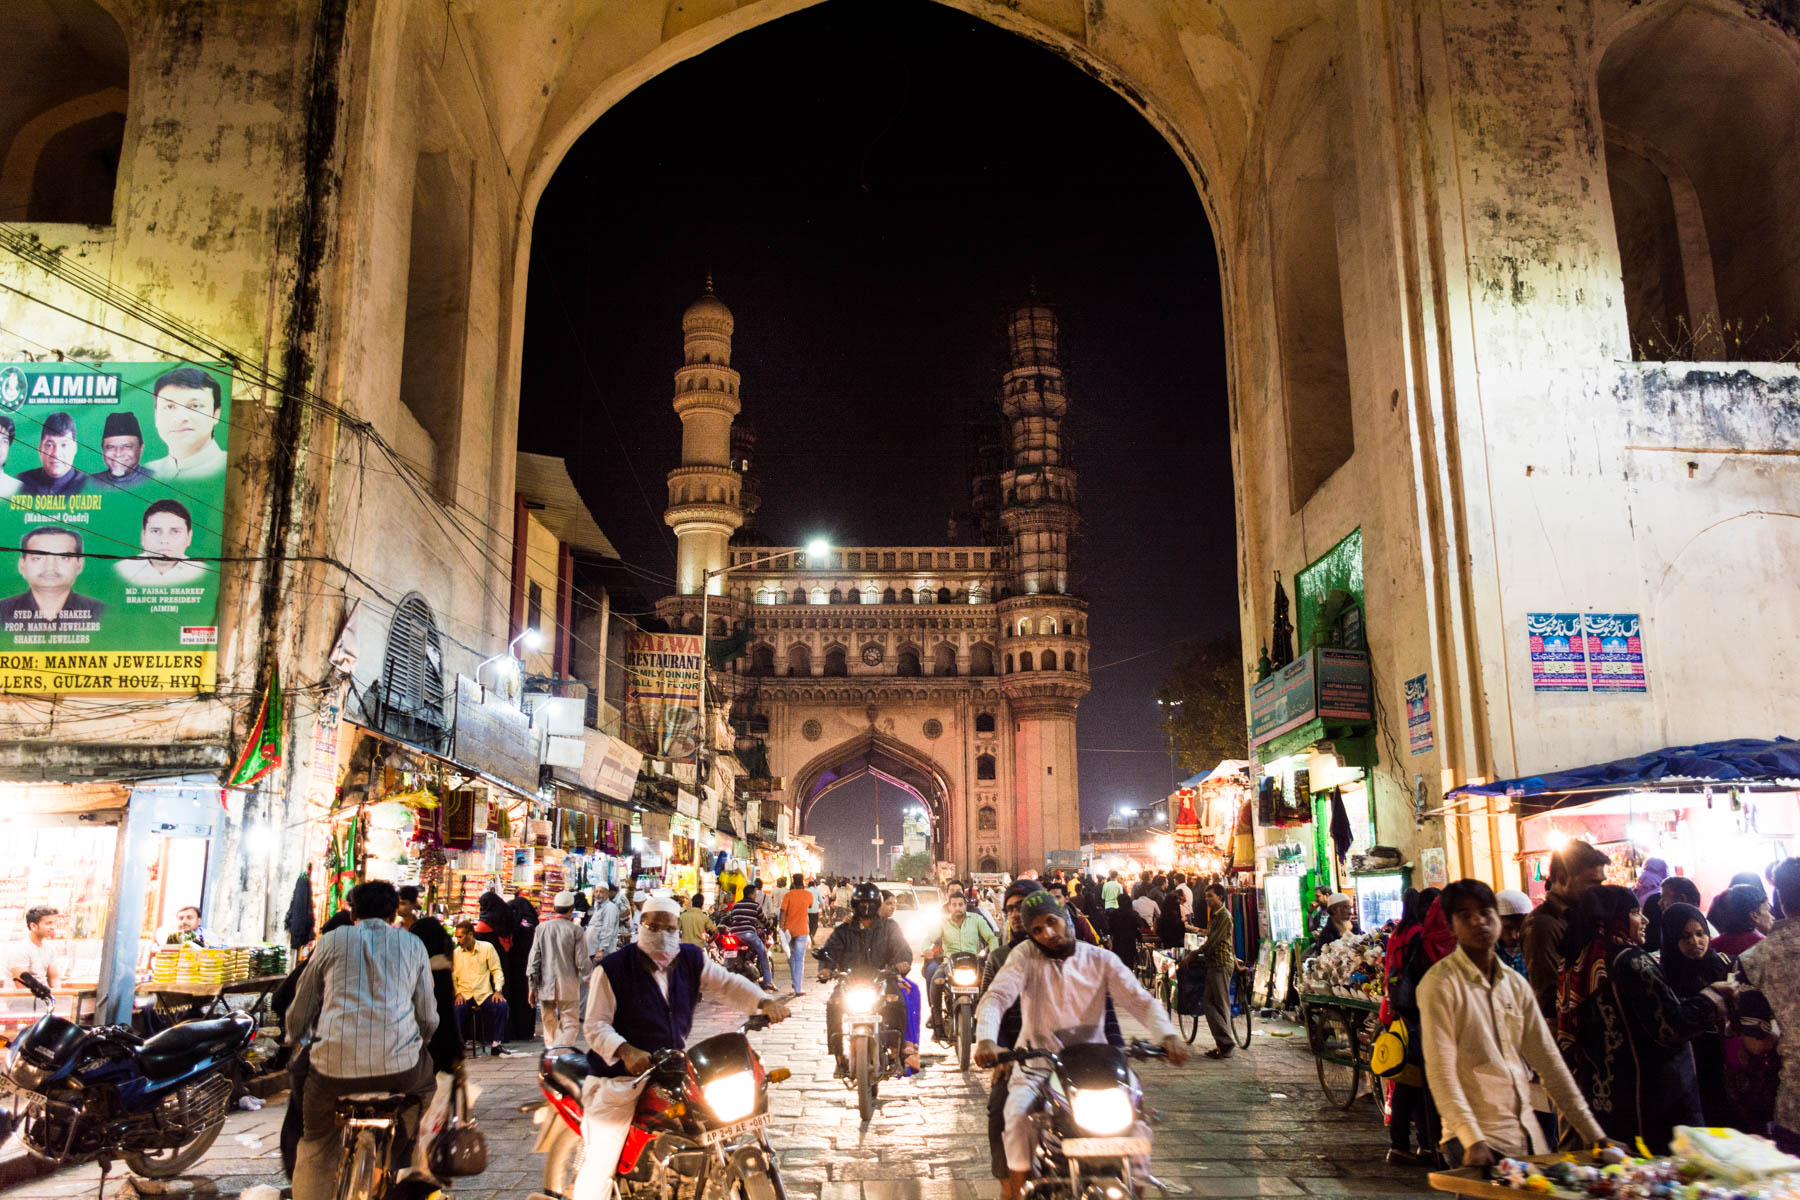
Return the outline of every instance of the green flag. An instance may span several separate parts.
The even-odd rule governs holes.
[[[282,763],[284,734],[284,707],[278,664],[271,670],[269,682],[244,748],[227,781],[226,787],[245,787],[259,780]]]
[[[748,630],[741,630],[731,636],[721,639],[709,639],[708,644],[707,657],[710,665],[716,669],[721,669],[729,663],[744,654],[749,644],[750,636]]]

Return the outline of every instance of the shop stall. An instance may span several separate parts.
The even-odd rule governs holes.
[[[1500,796],[1519,825],[1519,884],[1537,901],[1546,893],[1550,856],[1576,838],[1592,843],[1610,856],[1608,882],[1631,886],[1649,859],[1661,859],[1669,873],[1691,877],[1705,899],[1717,894],[1741,871],[1763,875],[1768,867],[1800,850],[1800,742],[1784,739],[1748,739],[1663,749],[1644,756],[1533,777],[1459,788],[1446,796],[1451,805]]]

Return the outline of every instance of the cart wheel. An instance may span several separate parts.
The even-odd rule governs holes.
[[[1179,1016],[1181,1032],[1188,1044],[1193,1044],[1197,1035],[1201,1022],[1201,1013],[1184,1013]]]
[[[1357,1024],[1342,1010],[1307,1004],[1305,1010],[1310,1043],[1321,1088],[1329,1102],[1347,1111],[1354,1103],[1360,1087],[1362,1070],[1357,1037]]]
[[[1251,975],[1249,970],[1240,968],[1235,974],[1233,984],[1236,1011],[1230,1016],[1234,1039],[1239,1047],[1247,1049],[1251,1043],[1253,1015],[1253,1005],[1250,991]]]
[[[1341,1109],[1348,1110],[1353,1106],[1361,1086],[1361,1066],[1346,1066],[1320,1058],[1315,1060],[1318,1076],[1322,1090],[1328,1102]]]

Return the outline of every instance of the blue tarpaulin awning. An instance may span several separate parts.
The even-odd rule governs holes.
[[[1639,756],[1528,777],[1462,786],[1451,790],[1445,799],[1478,796],[1513,796],[1532,809],[1552,808],[1572,799],[1588,800],[1622,792],[1679,788],[1684,785],[1718,784],[1800,788],[1800,741],[1779,736],[1773,739],[1741,739],[1667,748]]]

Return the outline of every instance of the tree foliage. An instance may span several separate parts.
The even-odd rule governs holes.
[[[1245,699],[1248,675],[1238,640],[1232,636],[1190,642],[1183,646],[1155,692],[1165,715],[1162,726],[1175,752],[1182,778],[1211,768],[1226,759],[1246,759],[1248,751]]]
[[[893,871],[894,878],[901,880],[921,880],[929,882],[933,880],[934,872],[934,861],[928,852],[915,852],[902,855],[896,862]]]

